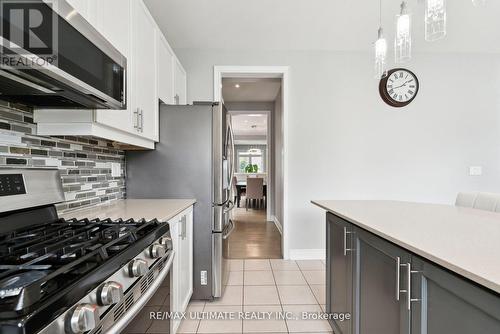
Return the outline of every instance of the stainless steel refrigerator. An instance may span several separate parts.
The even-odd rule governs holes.
[[[234,204],[231,198],[232,181],[234,174],[234,139],[230,119],[223,104],[198,102],[187,106],[161,105],[159,114],[160,130],[160,140],[155,150],[147,151],[128,152],[126,156],[127,174],[127,198],[193,198],[197,200],[194,209],[194,299],[210,299],[221,296],[228,277],[229,269],[227,263],[228,238],[235,227],[229,216]]]

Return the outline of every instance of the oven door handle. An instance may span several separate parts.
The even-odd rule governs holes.
[[[175,250],[170,250],[167,254],[167,259],[164,268],[154,282],[148,289],[139,299],[124,315],[120,320],[116,322],[114,326],[110,328],[106,331],[106,334],[120,334],[126,327],[135,317],[143,308],[158,289],[170,271],[173,261],[175,254]]]

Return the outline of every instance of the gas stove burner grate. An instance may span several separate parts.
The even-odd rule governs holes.
[[[20,294],[23,288],[45,277],[47,273],[43,271],[26,271],[6,278],[0,281],[0,298],[4,298],[9,297],[16,296]]]
[[[72,305],[83,298],[87,292],[98,287],[112,273],[117,271],[161,237],[168,233],[168,224],[155,220],[147,220],[75,219],[68,220],[60,219],[47,224],[37,224],[0,234],[0,327],[12,325],[16,333],[36,332],[45,324],[59,315]],[[24,322],[22,328],[16,328],[20,322]]]

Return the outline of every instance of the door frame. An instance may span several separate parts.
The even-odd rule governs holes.
[[[283,129],[283,217],[283,221],[278,223],[282,228],[282,250],[284,259],[289,259],[289,242],[288,238],[289,234],[288,219],[288,154],[288,110],[289,106],[288,102],[289,90],[289,66],[214,66],[214,81],[213,98],[215,102],[220,102],[222,95],[222,78],[282,78],[282,107]]]
[[[231,116],[237,115],[254,114],[265,115],[267,119],[267,123],[266,142],[266,171],[268,179],[267,184],[268,193],[266,194],[268,202],[271,203],[274,197],[273,195],[274,187],[274,182],[270,182],[274,176],[271,169],[271,149],[272,145],[271,136],[275,133],[271,131],[272,124],[273,125],[271,117],[271,110],[227,110]],[[271,214],[271,206],[267,204],[266,211],[266,216],[268,221],[274,221],[274,215]]]

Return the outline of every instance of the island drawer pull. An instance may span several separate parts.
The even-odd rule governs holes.
[[[343,248],[344,252],[344,256],[347,256],[347,252],[349,251],[353,251],[356,249],[352,248],[347,248],[347,235],[350,234],[354,234],[354,232],[347,231],[347,227],[344,227],[344,231],[343,238],[344,243]]]
[[[400,257],[396,257],[396,300],[399,301],[400,301],[400,293],[402,292],[400,289],[400,273],[401,263],[401,259]]]
[[[422,300],[420,299],[415,299],[410,296],[412,296],[411,289],[411,284],[412,278],[411,280],[412,274],[420,273],[418,272],[420,271],[413,271],[409,262],[407,265],[407,274],[408,288],[408,292],[407,307],[408,311],[411,311],[411,303],[414,302],[419,302]]]
[[[400,293],[407,293],[407,311],[411,311],[411,302],[418,302],[422,299],[412,299],[411,286],[411,278],[412,274],[420,273],[417,271],[413,271],[411,267],[411,263],[401,264],[401,260],[399,256],[396,259],[397,268],[396,273],[396,300],[400,302]],[[400,273],[401,267],[405,267],[407,270],[407,289],[401,290],[400,287]]]

